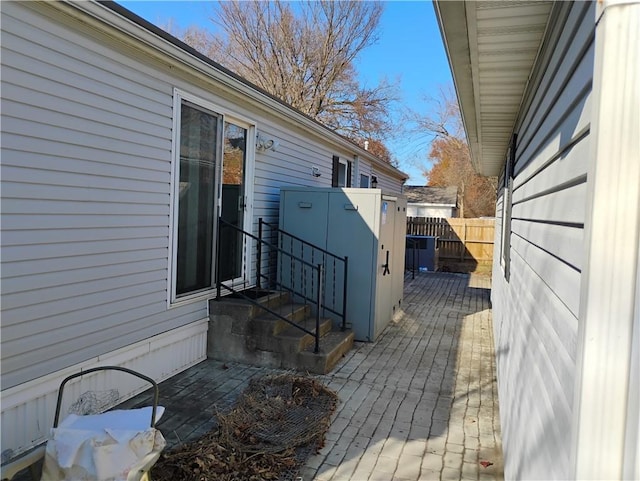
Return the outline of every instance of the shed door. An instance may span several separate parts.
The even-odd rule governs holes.
[[[385,200],[383,197],[380,213],[380,226],[378,248],[377,280],[375,302],[376,308],[374,326],[373,341],[379,335],[391,319],[394,304],[393,297],[393,278],[398,268],[404,269],[404,266],[401,267],[395,264],[395,245],[394,247],[395,233],[396,204],[395,200]]]

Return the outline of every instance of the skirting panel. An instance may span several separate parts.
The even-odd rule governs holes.
[[[2,392],[1,430],[2,442],[2,462],[9,460],[46,440],[54,419],[58,389],[62,380],[69,375],[94,367],[109,365],[126,367],[142,373],[160,382],[206,359],[206,351],[208,319],[199,321],[92,359],[69,368],[14,387]],[[119,403],[147,389],[151,385],[133,376],[115,371],[104,371],[81,377],[65,386],[61,418],[67,413],[70,406],[82,397],[88,402],[95,400],[110,403],[106,407],[112,407],[113,403],[108,401],[117,396]]]

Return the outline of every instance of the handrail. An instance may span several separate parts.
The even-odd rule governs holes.
[[[259,268],[262,262],[261,253],[263,248],[267,247],[273,252],[285,256],[287,256],[300,265],[309,269],[317,280],[316,289],[316,300],[311,300],[305,293],[299,292],[279,282],[275,282],[275,286],[279,288],[301,297],[306,301],[313,302],[316,304],[316,319],[315,333],[296,323],[281,314],[257,301],[248,296],[244,295],[242,290],[235,289],[232,283],[226,283],[220,279],[220,271],[218,267],[216,274],[217,300],[221,298],[221,288],[223,287],[230,292],[239,295],[252,304],[257,306],[270,314],[296,328],[301,331],[314,337],[315,344],[314,349],[315,354],[319,352],[320,325],[320,313],[325,307],[322,303],[322,291],[320,281],[323,277],[324,269],[322,264],[315,264],[295,255],[276,245],[262,238],[256,236],[220,218],[219,217],[217,264],[219,267],[221,258],[220,239],[222,228],[230,228],[248,238],[257,242],[257,250],[259,254],[256,260],[256,272],[258,280],[257,285],[264,277]]]
[[[335,319],[341,320],[342,331],[346,329],[347,270],[348,258],[338,256],[316,245],[306,241],[260,219],[257,236],[219,217],[216,280],[217,299],[221,298],[223,289],[242,298],[279,319],[315,338],[315,352],[319,352],[320,324],[321,313],[329,313]],[[247,290],[254,289],[278,290],[288,292],[291,296],[311,305],[316,317],[315,333],[291,320],[248,295]],[[224,229],[230,229],[237,234],[224,234],[236,239],[235,251],[243,253],[242,268],[235,279],[224,280],[220,278],[222,274],[223,252],[222,238]],[[337,287],[336,282],[339,275],[343,275],[344,286]],[[333,285],[327,286],[328,274],[333,275]]]
[[[337,259],[343,260],[347,257],[341,257],[325,249],[303,239],[295,235],[285,231],[274,225],[265,221],[261,218],[259,218],[259,224],[267,226],[273,230],[284,234],[306,245],[314,248]]]
[[[302,246],[307,246],[331,257],[335,260],[343,263],[343,270],[344,274],[342,294],[342,309],[340,313],[325,304],[321,305],[323,309],[341,317],[341,329],[343,332],[346,328],[347,298],[348,291],[347,287],[348,273],[348,256],[341,257],[319,246],[301,238],[282,229],[280,227],[265,221],[261,218],[259,218],[259,234],[262,239],[263,233],[263,226],[267,226],[275,233],[284,235],[296,241],[300,242]]]
[[[247,296],[246,299],[253,304],[258,306],[267,312],[292,325],[302,331],[306,333],[315,337],[315,333],[291,321],[279,313]],[[237,290],[232,287],[224,285],[225,289],[226,289],[235,294],[242,294],[243,291]]]
[[[409,236],[407,236],[406,239],[411,245],[412,253],[412,264],[411,262],[412,268],[412,280],[415,279],[415,275],[416,255],[416,246],[418,242],[417,239],[412,238]]]

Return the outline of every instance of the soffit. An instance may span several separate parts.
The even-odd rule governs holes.
[[[481,174],[494,176],[500,174],[520,107],[545,31],[552,5],[551,1],[435,1],[435,8],[453,75],[474,165]]]

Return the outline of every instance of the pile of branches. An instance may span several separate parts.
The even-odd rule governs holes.
[[[247,480],[252,481],[280,479],[284,474],[297,471],[304,460],[299,454],[311,445],[316,450],[322,447],[325,434],[329,427],[331,415],[337,405],[337,395],[325,386],[313,379],[285,374],[276,376],[268,376],[252,381],[236,402],[232,410],[225,414],[218,413],[218,428],[198,440],[163,454],[153,469],[153,479],[159,481],[170,481]]]

